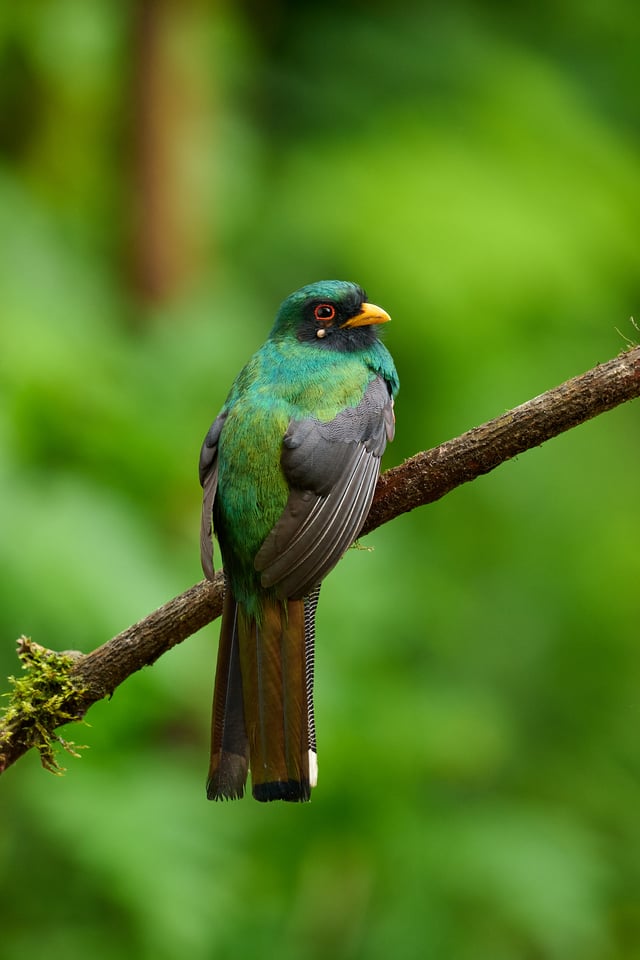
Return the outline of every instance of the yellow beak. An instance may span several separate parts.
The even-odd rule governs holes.
[[[382,308],[374,304],[365,302],[362,305],[360,312],[345,322],[342,326],[346,328],[378,324],[389,322],[392,318]]]

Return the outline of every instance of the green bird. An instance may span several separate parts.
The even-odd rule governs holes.
[[[206,435],[200,455],[200,480],[203,490],[201,557],[206,578],[214,578],[212,531],[219,542],[226,579],[213,704],[211,756],[207,788],[208,799],[242,798],[249,769],[256,800],[307,801],[318,777],[313,702],[315,615],[321,582],[356,538],[369,511],[386,444],[394,435],[393,399],[400,385],[392,358],[378,337],[379,325],[391,319],[383,309],[368,302],[364,291],[354,283],[332,280],[307,285],[283,301],[269,337],[238,375],[221,411]]]

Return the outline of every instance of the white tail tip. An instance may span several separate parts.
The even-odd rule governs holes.
[[[309,784],[311,788],[316,787],[318,778],[318,766],[317,755],[314,750],[309,750],[308,754],[309,772]]]

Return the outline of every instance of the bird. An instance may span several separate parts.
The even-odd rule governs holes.
[[[380,326],[391,319],[386,311],[368,301],[365,291],[353,282],[329,280],[306,285],[283,300],[268,338],[239,373],[222,408],[205,437],[200,453],[199,474],[202,489],[201,560],[206,579],[214,579],[213,534],[219,543],[224,575],[224,593],[214,692],[207,797],[213,800],[242,798],[250,771],[253,797],[259,801],[308,801],[317,782],[317,752],[313,701],[315,616],[321,582],[358,536],[370,508],[385,448],[395,432],[394,399],[400,385],[393,359],[379,336]]]

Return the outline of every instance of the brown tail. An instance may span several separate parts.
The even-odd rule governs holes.
[[[243,795],[249,765],[251,769],[253,796],[258,800],[307,801],[316,782],[317,770],[313,707],[313,657],[314,621],[317,593],[305,600],[278,601],[264,597],[260,622],[245,612],[226,589],[216,678],[212,724],[212,749],[207,794],[210,799],[235,798]]]
[[[212,723],[211,758],[207,786],[208,799],[235,799],[243,796],[249,765],[249,750],[243,706],[243,697],[237,624],[237,607],[227,583],[225,586],[223,607],[214,692]]]

